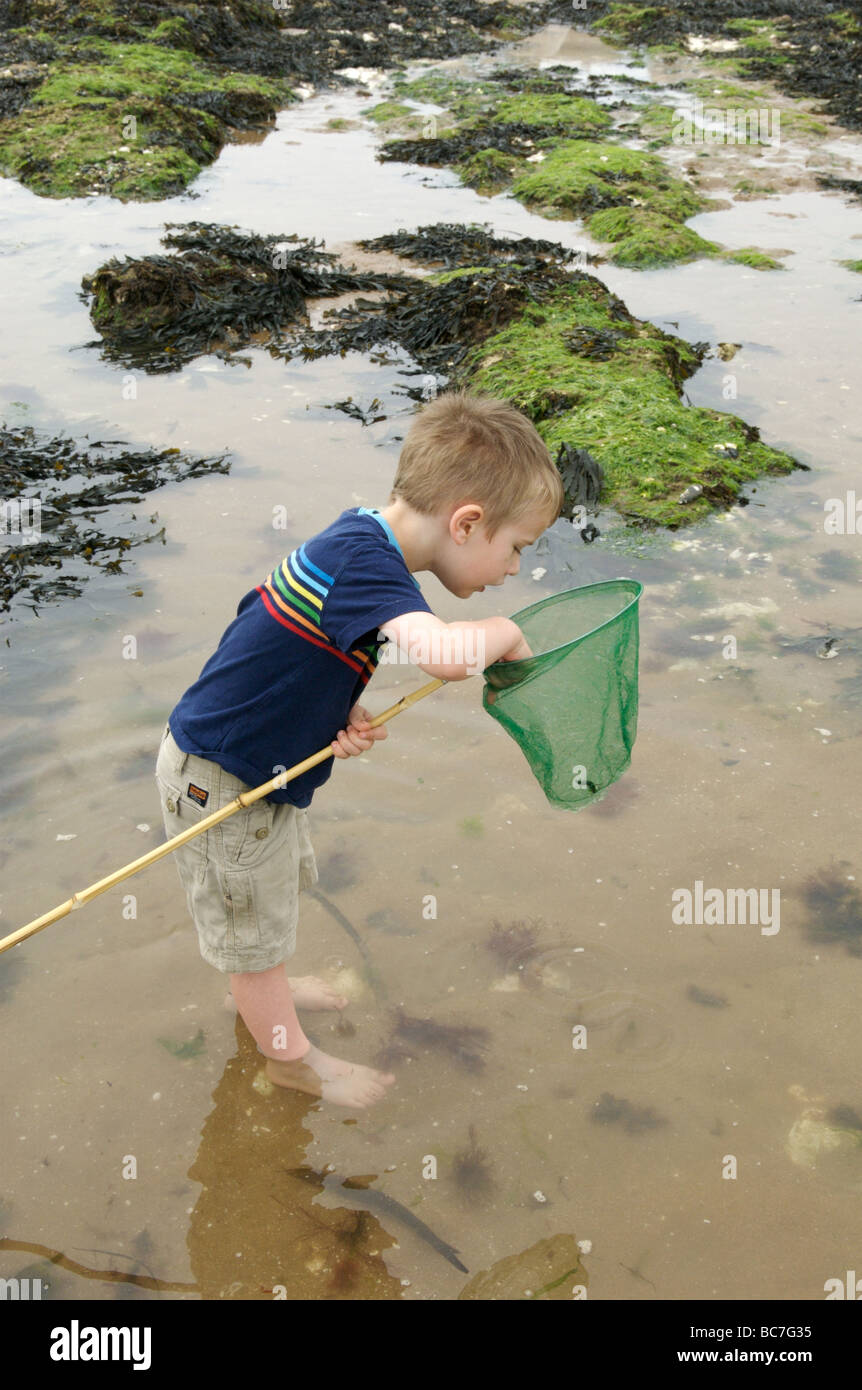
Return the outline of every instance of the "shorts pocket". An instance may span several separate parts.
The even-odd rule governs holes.
[[[163,821],[167,840],[171,839],[205,819],[209,813],[188,797],[182,787],[157,775],[156,781],[159,788]],[[207,844],[208,832],[204,831],[173,852],[200,866],[201,873],[207,861]]]
[[[221,838],[221,853],[224,863],[239,868],[250,868],[256,866],[266,858],[273,846],[273,835],[275,806],[262,797],[250,806],[242,807],[220,823],[216,830]]]

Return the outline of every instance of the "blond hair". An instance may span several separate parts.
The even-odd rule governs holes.
[[[441,395],[422,408],[411,426],[402,449],[389,501],[401,498],[416,511],[427,516],[472,500],[483,505],[487,536],[491,540],[503,524],[516,522],[535,509],[549,514],[548,526],[559,516],[566,498],[562,481],[544,442],[526,416],[502,400],[455,390]]]

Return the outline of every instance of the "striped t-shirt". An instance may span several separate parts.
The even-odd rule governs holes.
[[[186,690],[169,717],[171,733],[181,750],[209,759],[251,786],[258,786],[331,743],[340,729],[347,728],[349,712],[361,695],[378,663],[379,626],[403,614],[419,610],[431,612],[390,528],[376,508],[353,508],[344,511],[333,523],[287,555],[262,584],[248,592],[196,682]],[[269,795],[267,800],[308,807],[315,789],[329,779],[335,759],[329,758]]]

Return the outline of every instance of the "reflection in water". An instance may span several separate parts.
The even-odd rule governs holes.
[[[310,1136],[302,1124],[315,1102],[299,1094],[250,1084],[260,1070],[261,1056],[241,1019],[236,1020],[237,1055],[229,1061],[213,1093],[213,1108],[203,1126],[199,1149],[188,1175],[202,1187],[190,1219],[187,1238],[192,1270],[204,1299],[398,1299],[402,1293],[399,1281],[388,1274],[381,1253],[395,1243],[373,1214],[345,1209],[330,1212],[314,1204],[323,1182],[309,1181],[302,1167]]]

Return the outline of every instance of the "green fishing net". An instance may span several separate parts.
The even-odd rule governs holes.
[[[561,592],[513,614],[534,655],[520,661],[497,661],[484,670],[483,707],[517,742],[550,803],[558,807],[576,810],[600,798],[628,767],[636,733],[638,702],[638,602],[643,586],[631,579],[616,579]]]

